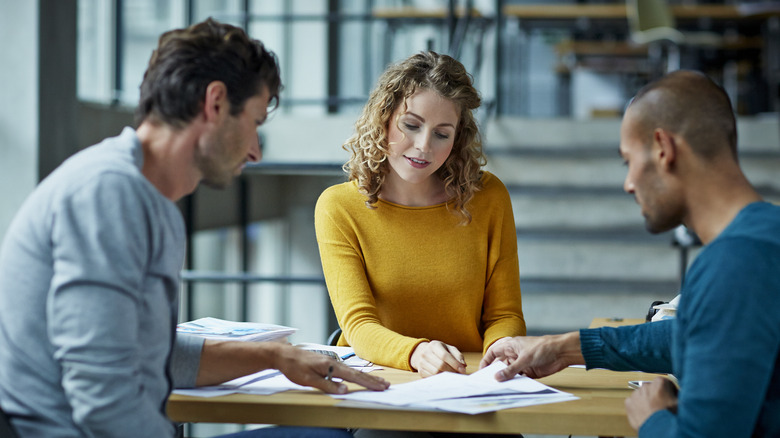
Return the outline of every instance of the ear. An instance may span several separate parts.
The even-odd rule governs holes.
[[[203,113],[206,121],[217,121],[229,113],[229,102],[227,98],[227,92],[226,85],[220,81],[213,81],[207,86],[204,99]]]
[[[678,150],[678,146],[675,136],[669,132],[660,128],[656,128],[653,134],[653,156],[656,162],[664,169],[671,169],[675,164]]]

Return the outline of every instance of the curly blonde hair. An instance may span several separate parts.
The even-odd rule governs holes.
[[[374,208],[389,168],[387,160],[389,152],[387,135],[391,117],[395,110],[419,89],[430,90],[453,102],[459,110],[459,120],[451,153],[435,174],[444,182],[449,207],[462,218],[463,225],[471,222],[471,216],[466,206],[476,191],[481,189],[481,168],[486,162],[479,131],[473,112],[481,103],[480,95],[472,84],[472,78],[461,63],[450,56],[428,51],[419,53],[389,67],[380,77],[355,125],[355,133],[344,143],[343,148],[351,153],[350,159],[343,167],[350,181],[356,180],[361,193],[367,196],[366,205],[370,208]]]

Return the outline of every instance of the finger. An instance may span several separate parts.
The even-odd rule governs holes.
[[[445,344],[447,350],[450,356],[447,360],[447,363],[456,367],[460,373],[465,373],[467,364],[463,355],[456,347],[451,345]],[[449,360],[450,358],[455,360],[458,363],[454,364]]]
[[[306,375],[301,378],[297,383],[319,389],[326,393],[339,394],[347,393],[347,387],[343,383],[334,381],[334,379],[337,362],[329,360],[306,369]]]
[[[324,378],[312,385],[312,386],[321,390],[324,392],[334,394],[344,394],[348,392],[348,388],[345,384],[331,380],[325,379]]]
[[[457,361],[465,366],[466,362],[464,356],[457,347],[451,345],[445,344],[446,347],[449,352]]]
[[[454,357],[448,348],[449,346],[439,341],[432,341],[430,350],[431,356],[428,360],[437,370],[437,372],[442,372],[446,371],[460,373],[465,372],[465,365],[459,361],[456,357]]]
[[[391,385],[385,379],[356,370],[344,365],[338,364],[337,368],[334,371],[333,375],[347,381],[355,383],[372,390],[378,391],[382,391],[388,388]]]
[[[488,350],[485,355],[480,362],[479,368],[481,369],[490,365],[497,359],[496,355],[493,350],[493,349],[492,345]]]
[[[419,364],[418,372],[422,378],[428,377],[446,371],[453,372],[458,372],[453,369],[447,364],[441,360],[432,352],[430,354],[423,358]]]
[[[430,363],[435,369],[436,373],[446,372],[461,373],[465,373],[465,366],[459,362],[446,350],[442,351],[444,352],[440,352],[440,356],[436,357]]]
[[[496,373],[496,379],[499,381],[504,381],[513,379],[516,375],[522,372],[525,364],[520,360],[513,360],[507,367],[500,371]]]

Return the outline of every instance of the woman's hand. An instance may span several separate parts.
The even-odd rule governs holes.
[[[446,371],[465,374],[466,370],[466,362],[461,352],[455,347],[444,343],[440,341],[431,341],[419,344],[413,352],[410,361],[413,368],[417,370],[422,377],[428,377]]]

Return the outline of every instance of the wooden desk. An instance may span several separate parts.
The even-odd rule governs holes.
[[[511,409],[477,415],[395,409],[346,407],[337,405],[340,401],[318,392],[290,391],[267,396],[239,394],[210,398],[201,398],[172,395],[168,404],[168,414],[175,422],[203,422],[292,425],[348,428],[362,428],[459,432],[517,433],[569,435],[636,436],[627,421],[623,401],[631,392],[627,385],[628,380],[650,380],[655,376],[643,373],[621,373],[602,370],[585,371],[581,368],[569,368],[539,381],[581,398],[574,401]],[[375,372],[393,383],[402,383],[420,378],[416,373],[390,369]],[[468,371],[473,372],[478,369],[480,353],[467,353]]]
[[[594,318],[588,328],[608,327],[616,327],[620,326],[641,324],[646,322],[644,318]]]

